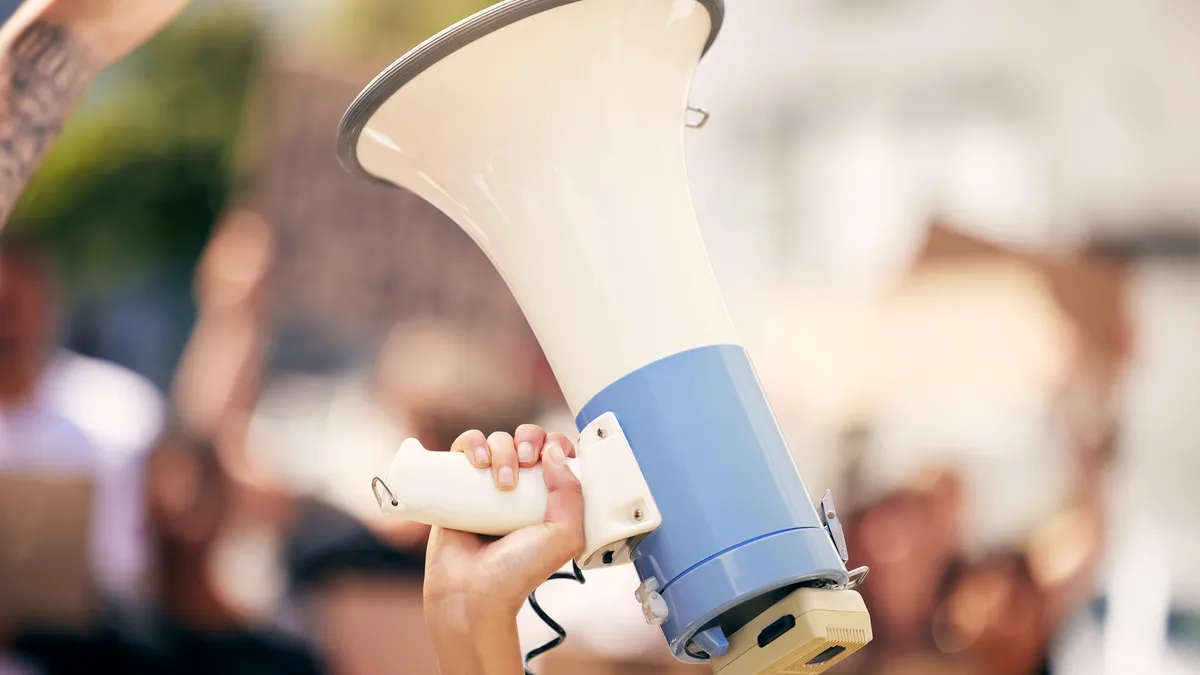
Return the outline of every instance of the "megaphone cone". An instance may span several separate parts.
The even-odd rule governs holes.
[[[845,587],[850,581],[846,566],[810,499],[723,302],[698,229],[687,180],[683,148],[688,94],[695,66],[717,32],[724,12],[721,0],[506,0],[441,32],[393,64],[363,91],[343,118],[339,142],[341,160],[351,172],[411,190],[440,208],[470,235],[499,269],[540,341],[580,429],[610,411],[620,423],[662,515],[662,525],[637,543],[632,556],[643,585],[665,600],[663,631],[674,656],[685,661],[713,659],[729,650],[728,638],[800,587]]]

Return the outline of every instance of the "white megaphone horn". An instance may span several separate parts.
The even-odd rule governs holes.
[[[672,652],[681,661],[710,661],[717,673],[820,673],[871,640],[870,620],[855,586],[866,568],[848,572],[840,524],[830,498],[815,509],[724,304],[703,244],[688,187],[683,149],[690,83],[698,62],[717,32],[724,10],[721,0],[506,0],[454,25],[412,50],[372,81],[344,114],[339,137],[340,159],[353,173],[410,190],[439,207],[475,240],[506,280],[545,352],[581,432],[575,469],[584,487],[586,551],[577,560],[585,568],[633,562],[643,585],[636,591],[649,622],[660,625]],[[384,510],[401,517],[478,533],[501,534],[541,521],[545,486],[522,476],[514,492],[500,492],[460,454],[428,452],[411,441],[400,450],[386,479],[373,484]]]

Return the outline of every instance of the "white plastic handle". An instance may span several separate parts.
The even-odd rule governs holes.
[[[375,489],[385,513],[405,519],[483,535],[502,536],[522,527],[542,522],[547,500],[541,465],[519,469],[516,490],[500,491],[494,486],[492,470],[474,467],[462,452],[430,452],[416,440],[410,438],[402,444],[394,460],[385,485],[376,483]],[[568,464],[578,476],[578,458],[568,458]]]
[[[515,490],[501,491],[495,487],[491,470],[474,467],[462,452],[430,452],[413,438],[401,444],[385,480],[376,479],[372,487],[385,515],[483,535],[501,536],[521,528],[543,522],[547,496],[541,465],[520,469]],[[576,559],[582,568],[608,566],[628,562],[632,540],[655,529],[662,519],[619,424],[611,413],[604,414],[585,429],[576,445],[576,458],[568,458],[568,464],[582,484],[585,514],[585,551]]]

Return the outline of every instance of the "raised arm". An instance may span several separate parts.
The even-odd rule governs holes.
[[[187,5],[188,0],[27,0],[0,29],[0,229],[4,226],[26,186],[65,123],[69,115],[96,75],[158,32]]]

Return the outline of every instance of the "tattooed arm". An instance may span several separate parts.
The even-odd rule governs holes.
[[[0,229],[7,220],[26,186],[80,98],[99,72],[155,34],[187,4],[187,0],[27,0],[0,29]]]
[[[46,151],[61,129],[69,113],[99,69],[95,59],[66,28],[37,18],[23,27],[5,46],[0,64],[0,222],[7,220],[29,180],[39,165]]]

